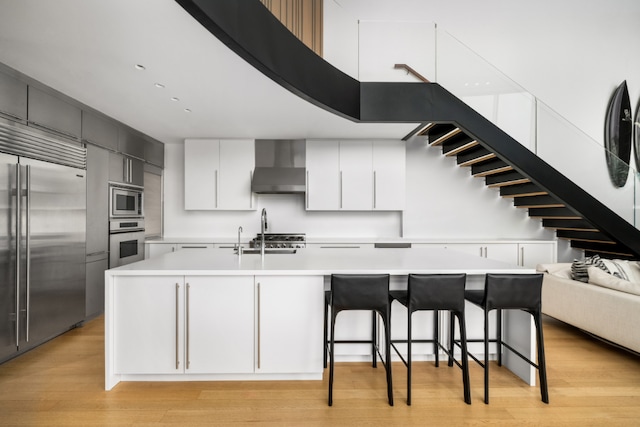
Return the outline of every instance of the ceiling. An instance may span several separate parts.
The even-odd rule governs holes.
[[[329,113],[297,97],[261,74],[237,56],[202,27],[173,0],[0,0],[0,62],[164,143],[174,143],[190,137],[232,137],[296,139],[301,138],[402,138],[418,124],[365,124],[352,122]],[[144,70],[137,69],[136,65],[144,65]]]

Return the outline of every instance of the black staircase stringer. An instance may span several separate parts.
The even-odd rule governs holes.
[[[605,206],[596,199],[438,84],[432,83],[391,83],[359,82],[327,63],[297,39],[257,0],[234,1],[230,0],[175,0],[209,31],[242,58],[280,85],[313,104],[350,120],[362,122],[413,123],[441,122],[454,124],[525,176],[557,198],[612,239],[625,246],[640,259],[640,231]]]

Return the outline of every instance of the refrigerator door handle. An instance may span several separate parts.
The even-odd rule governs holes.
[[[30,318],[30,254],[30,239],[31,235],[30,230],[31,217],[30,213],[31,191],[31,166],[26,164],[26,203],[25,207],[26,215],[25,235],[26,269],[26,342],[29,342]]]
[[[15,278],[15,307],[16,311],[15,328],[16,349],[18,349],[20,338],[19,334],[20,330],[20,266],[21,268],[20,257],[21,219],[21,165],[17,162],[15,170],[16,175],[15,184],[15,208],[16,213],[15,217],[16,223],[15,250],[16,256],[15,265],[16,269]]]

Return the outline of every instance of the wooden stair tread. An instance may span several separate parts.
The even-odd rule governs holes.
[[[460,129],[456,127],[443,135],[440,136],[433,141],[429,141],[431,146],[436,146],[441,144],[448,139],[462,132],[461,129]]]
[[[474,165],[474,164],[484,162],[491,159],[495,158],[497,156],[493,153],[488,153],[479,157],[473,158],[462,162],[457,165],[462,167]]]

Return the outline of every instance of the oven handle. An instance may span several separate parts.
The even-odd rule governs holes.
[[[119,234],[134,233],[144,233],[145,229],[135,228],[131,228],[133,229],[113,230],[112,230],[108,233],[111,235]]]

